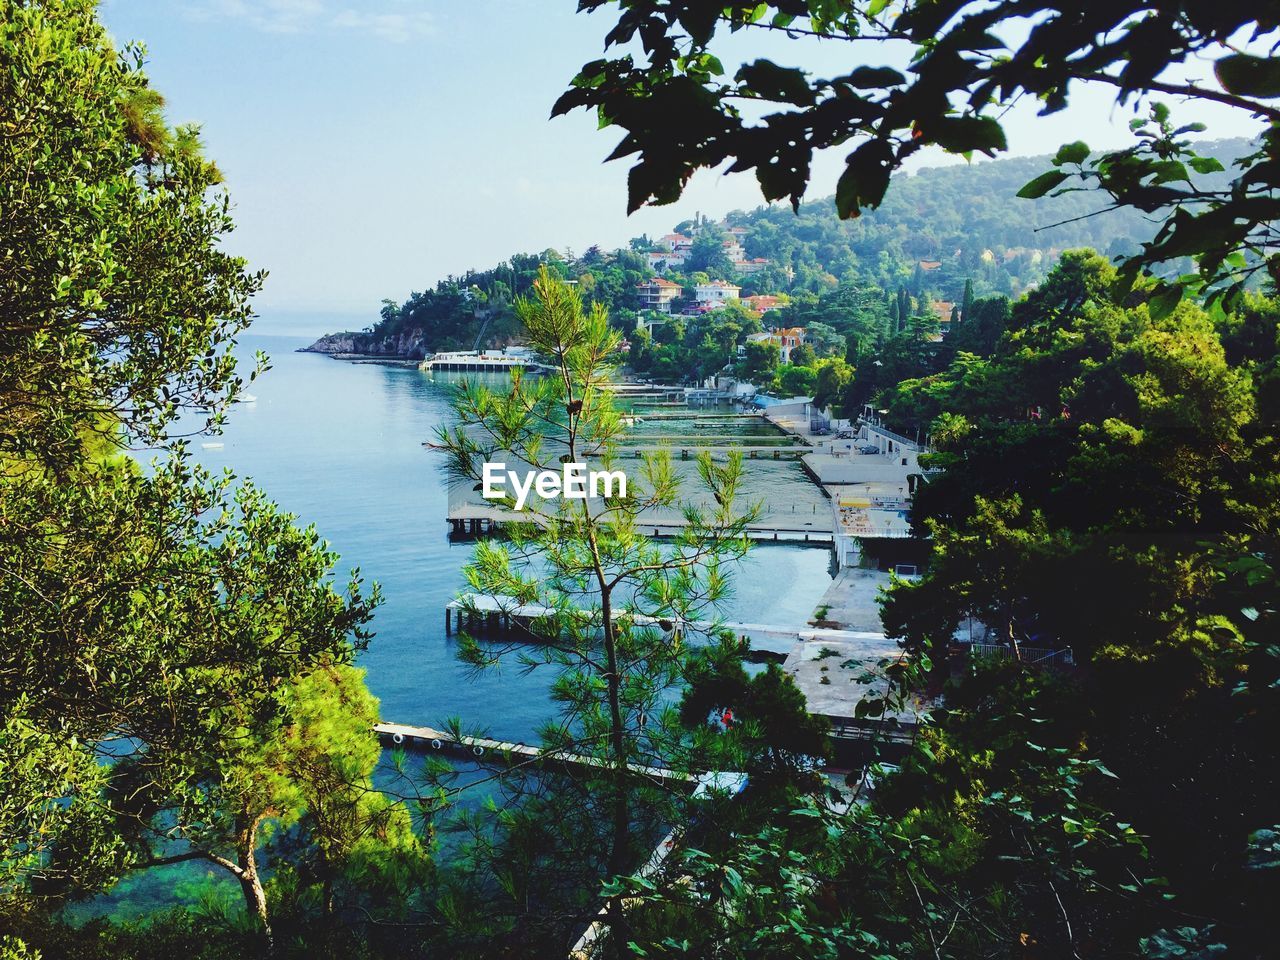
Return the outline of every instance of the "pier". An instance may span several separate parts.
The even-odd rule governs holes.
[[[744,531],[745,536],[753,541],[807,544],[830,546],[835,543],[836,535],[830,511],[819,508],[812,512],[797,512],[776,514],[759,519]],[[498,507],[476,504],[460,504],[449,508],[447,519],[452,537],[459,538],[500,535],[504,524],[510,522],[539,523],[538,514],[528,513],[518,514]],[[685,521],[672,519],[669,510],[661,519],[649,520],[642,516],[636,520],[637,530],[654,539],[672,539],[679,536],[686,527]],[[813,517],[808,522],[803,517]]]
[[[569,751],[547,750],[524,743],[466,735],[460,735],[426,726],[381,722],[374,725],[375,734],[399,746],[405,744],[468,756],[473,759],[539,762],[552,762],[571,766],[613,769],[605,759]],[[726,777],[746,777],[742,774],[691,774],[656,766],[628,763],[627,768],[632,774],[659,781],[698,785]]]
[[[419,363],[419,369],[424,371],[509,372],[518,367],[529,373],[540,373],[552,369],[529,355],[471,351],[456,351],[433,354]]]
[[[896,642],[886,639],[883,633],[872,630],[851,630],[826,627],[798,627],[738,621],[680,621],[674,618],[645,615],[623,609],[615,612],[615,619],[625,617],[640,625],[705,632],[725,630],[755,638],[805,642],[810,641],[845,642],[876,645],[877,649],[890,649],[897,653]],[[465,628],[497,631],[528,627],[535,621],[554,617],[563,613],[547,605],[521,603],[512,597],[467,593],[448,603],[445,608],[446,635]],[[592,617],[592,612],[584,610],[580,614],[584,619]]]

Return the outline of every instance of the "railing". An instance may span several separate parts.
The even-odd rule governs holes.
[[[1061,649],[1035,648],[1022,646],[1017,649],[1022,663],[1038,666],[1074,666],[1073,651],[1069,648]],[[1000,644],[970,643],[969,649],[971,656],[988,657],[999,659],[1014,659],[1014,651],[1011,646]]]
[[[869,429],[886,437],[893,440],[909,450],[918,452],[923,449],[919,443],[884,427],[873,421],[864,421]]]

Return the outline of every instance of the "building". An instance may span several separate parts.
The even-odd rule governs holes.
[[[641,307],[665,313],[671,313],[671,303],[682,295],[684,289],[678,284],[659,277],[639,284],[636,287]]]
[[[750,259],[741,259],[733,261],[733,266],[737,273],[744,275],[752,274],[764,269],[771,262],[765,258],[752,258]]]
[[[715,280],[705,284],[698,284],[694,289],[694,295],[695,303],[699,305],[708,304],[714,306],[721,305],[730,300],[738,299],[742,288],[735,284],[720,280]]]
[[[682,249],[675,251],[660,251],[650,252],[646,254],[650,268],[656,271],[663,271],[672,267],[682,266],[688,258],[688,250]]]
[[[673,233],[664,236],[658,240],[658,245],[662,246],[669,251],[674,252],[682,250],[686,251],[692,248],[693,242],[691,238],[677,233]]]
[[[745,260],[745,251],[736,238],[730,238],[723,241],[722,246],[726,255],[731,262],[736,263]]]
[[[935,300],[930,303],[930,308],[933,313],[940,323],[946,324],[950,322],[955,303],[950,301],[942,300]]]
[[[779,297],[774,295],[754,295],[749,297],[743,298],[743,302],[748,308],[754,312],[762,314],[780,307],[782,303]]]
[[[942,266],[941,261],[935,260],[921,260],[917,262],[922,271],[932,271],[937,270]]]
[[[774,328],[771,332],[771,341],[779,344],[782,362],[789,363],[792,351],[806,341],[806,329],[802,327],[792,327],[790,328]]]
[[[766,342],[775,344],[779,347],[781,363],[789,363],[792,351],[806,340],[806,330],[803,326],[802,327],[776,328],[767,333],[760,333],[748,335],[745,342]]]

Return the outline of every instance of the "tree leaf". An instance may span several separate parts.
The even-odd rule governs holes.
[[[1036,177],[1023,186],[1016,194],[1019,198],[1030,199],[1040,198],[1068,178],[1068,174],[1057,170],[1044,173]]]
[[[1075,141],[1061,146],[1051,161],[1056,165],[1068,163],[1081,164],[1088,157],[1090,150],[1087,144],[1082,141]]]
[[[898,70],[888,67],[859,66],[845,78],[850,85],[859,88],[878,88],[897,85],[905,83],[905,78]]]
[[[1003,129],[997,121],[990,117],[970,116],[943,117],[921,125],[926,138],[950,152],[960,153],[970,150],[977,150],[989,154],[995,151],[1007,149],[1007,142]]]
[[[785,68],[765,58],[741,66],[735,78],[763,99],[790,103],[800,106],[811,106],[816,100],[816,96],[807,79],[804,71],[798,68]]]
[[[838,182],[836,190],[836,203],[838,215],[843,218],[856,217],[863,207],[876,207],[883,200],[894,164],[893,150],[887,142],[875,138],[861,145],[847,157],[847,165]]]
[[[1215,64],[1215,73],[1219,81],[1228,92],[1238,95],[1258,97],[1266,99],[1280,97],[1280,60],[1257,57],[1241,53],[1236,53],[1220,59]]]

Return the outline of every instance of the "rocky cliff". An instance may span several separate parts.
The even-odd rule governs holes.
[[[366,332],[348,332],[327,334],[299,352],[321,353],[332,356],[357,356],[380,357],[414,360],[423,359],[429,352],[423,332],[418,329],[410,329],[393,336],[380,336]]]

